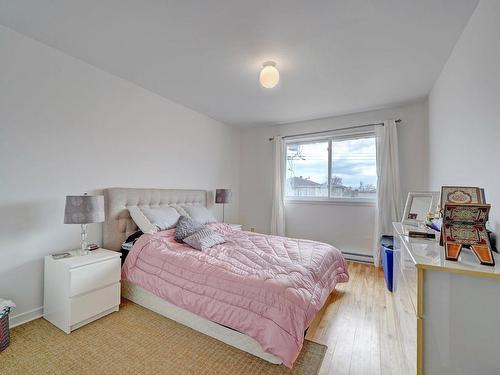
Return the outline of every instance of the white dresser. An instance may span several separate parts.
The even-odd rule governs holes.
[[[443,248],[434,240],[409,238],[406,234],[411,227],[406,227],[400,223],[394,223],[395,250],[394,255],[394,291],[393,296],[396,308],[396,320],[397,330],[407,365],[406,374],[447,375],[500,374],[500,264],[500,257],[495,253],[496,267],[481,266],[470,250],[463,249],[458,263],[445,260]]]
[[[56,260],[50,255],[45,257],[44,290],[44,318],[62,330],[67,333],[114,311],[118,311],[120,302],[121,253],[103,249],[93,250],[89,255],[78,256]]]

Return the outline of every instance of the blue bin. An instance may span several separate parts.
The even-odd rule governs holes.
[[[380,243],[381,243],[382,262],[386,284],[389,291],[393,292],[393,251],[394,253],[393,246],[393,236],[382,236]]]

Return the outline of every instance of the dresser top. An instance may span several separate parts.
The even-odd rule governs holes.
[[[100,248],[92,251],[87,255],[72,256],[72,257],[57,259],[53,259],[51,255],[47,255],[46,259],[64,264],[69,268],[74,268],[83,266],[104,261],[110,259],[114,258],[121,257],[121,253],[116,251],[108,250]]]
[[[411,238],[407,235],[409,230],[416,230],[416,227],[405,225],[397,221],[393,225],[396,234],[400,237],[402,246],[405,246],[411,258],[410,260],[415,264],[417,268],[425,268],[480,276],[485,277],[500,278],[500,259],[499,254],[492,252],[496,262],[494,267],[481,265],[470,249],[463,248],[458,261],[446,261],[444,247],[440,246],[438,240],[430,239]],[[438,232],[435,233],[439,236]]]

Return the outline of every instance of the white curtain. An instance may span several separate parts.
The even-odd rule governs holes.
[[[283,170],[284,166],[283,159],[283,141],[281,136],[274,136],[273,141],[273,198],[271,218],[271,234],[281,236],[285,236],[285,217],[283,193]]]
[[[377,207],[375,227],[374,250],[374,262],[376,266],[380,266],[380,237],[383,235],[390,235],[393,233],[392,226],[392,222],[401,220],[402,210],[402,202],[400,182],[398,149],[397,130],[395,120],[384,121],[384,126],[380,126],[376,127],[377,178]]]

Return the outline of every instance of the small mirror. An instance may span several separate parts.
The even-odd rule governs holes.
[[[437,208],[439,196],[439,192],[409,192],[408,195],[402,220],[404,224],[417,225],[420,223],[425,221],[428,212],[430,211],[434,212]]]

